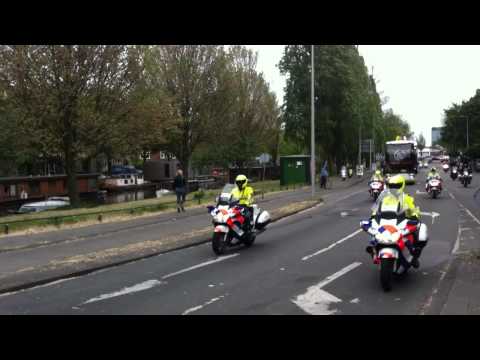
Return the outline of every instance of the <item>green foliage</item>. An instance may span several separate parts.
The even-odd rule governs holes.
[[[417,146],[420,151],[421,151],[425,148],[426,144],[426,141],[422,133],[420,133],[416,140],[417,142]]]
[[[373,77],[369,75],[363,59],[354,45],[316,45],[315,50],[315,112],[316,116],[315,135],[318,146],[317,152],[321,157],[338,166],[346,162],[354,163],[357,157],[359,145],[359,131],[363,139],[375,138],[376,151],[382,151],[384,141],[392,140],[391,135],[410,135],[409,125],[390,111],[384,114],[381,107],[382,103]],[[288,75],[284,101],[285,139],[302,147],[310,143],[310,77],[311,47],[303,45],[290,45],[285,48],[284,55],[279,65],[282,74]]]
[[[469,145],[468,154],[473,157],[480,157],[480,88],[472,98],[459,104],[454,104],[449,108],[444,111],[445,116],[443,121],[444,125],[442,136],[441,144],[447,147],[450,152],[455,152],[460,151],[467,152],[467,119],[468,121]]]

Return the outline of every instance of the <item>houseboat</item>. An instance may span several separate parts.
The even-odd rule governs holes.
[[[119,191],[134,190],[152,187],[156,186],[155,185],[144,180],[143,172],[139,170],[132,166],[113,166],[111,171],[111,175],[107,176],[99,176],[99,188],[103,190],[112,191]]]
[[[67,188],[67,179],[66,175],[52,175],[48,176],[30,176],[8,177],[0,178],[0,214],[4,214],[9,210],[15,210],[25,203],[30,203],[34,201],[43,201],[50,197],[66,196],[68,191]],[[89,174],[77,174],[77,186],[80,196],[88,196],[97,192],[97,183],[98,173],[93,173]]]

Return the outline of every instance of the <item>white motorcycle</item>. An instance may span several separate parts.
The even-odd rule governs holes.
[[[472,179],[472,174],[470,174],[468,170],[465,169],[460,175],[459,178],[460,182],[466,187],[471,183]]]
[[[456,180],[458,176],[458,172],[457,167],[453,166],[452,168],[451,175],[450,175],[452,180],[454,181]]]
[[[271,222],[270,214],[266,211],[261,209],[255,204],[252,206],[253,210],[252,222],[250,224],[246,223],[245,208],[238,205],[238,202],[233,201],[226,195],[218,199],[217,206],[209,206],[208,210],[212,217],[212,222],[214,226],[214,232],[212,236],[212,250],[218,255],[225,253],[226,249],[243,243],[247,247],[252,246],[255,240],[257,235],[266,230],[266,226]]]
[[[376,180],[370,182],[370,187],[369,192],[370,194],[373,198],[375,202],[376,202],[379,196],[383,191],[384,189],[384,185],[382,181],[376,181]]]
[[[449,165],[446,163],[445,162],[442,166],[442,167],[445,173],[446,171],[446,174],[449,170]]]
[[[406,274],[412,265],[412,261],[413,257],[409,248],[413,247],[413,234],[417,233],[419,241],[427,242],[428,238],[428,230],[425,224],[399,217],[394,213],[382,213],[382,217],[377,221],[375,218],[368,221],[362,221],[360,224],[361,228],[371,236],[370,246],[367,248],[372,256],[374,264],[379,265],[380,275],[380,282],[384,291],[390,291],[392,287],[392,281],[393,275],[401,276]]]
[[[429,179],[426,185],[426,190],[429,195],[434,199],[436,199],[441,192],[442,190],[442,182],[440,178],[438,177],[433,177]]]
[[[341,171],[341,175],[342,181],[345,181],[347,176],[347,172],[346,168],[342,168]]]

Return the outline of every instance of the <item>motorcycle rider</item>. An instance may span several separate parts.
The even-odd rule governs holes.
[[[420,219],[420,209],[415,206],[414,198],[405,192],[405,178],[401,175],[397,175],[388,179],[387,184],[387,191],[381,194],[378,201],[372,209],[371,219],[381,215],[382,211],[382,206],[393,203],[391,202],[398,203],[399,208],[398,211],[399,214],[404,214],[407,219],[415,223],[418,223]],[[419,241],[417,232],[413,236],[413,245],[408,241],[405,242],[409,250],[413,257],[411,263],[414,268],[418,268],[420,264],[418,260],[424,247],[425,247],[426,243],[425,241]],[[373,248],[369,246],[365,249],[369,254],[373,256]]]
[[[384,179],[382,175],[380,170],[376,170],[371,179],[371,182],[376,181],[382,182],[383,184],[384,180]]]
[[[244,175],[241,174],[236,177],[235,182],[237,186],[230,192],[233,198],[239,201],[239,206],[243,207],[248,231],[250,231],[251,227],[251,223],[253,218],[253,207],[252,207],[254,199],[253,197],[254,193],[254,189],[248,185],[248,178]]]
[[[436,177],[440,179],[441,181],[441,178],[438,172],[437,172],[435,167],[432,167],[430,171],[427,175],[427,180],[426,180],[427,182],[431,179]]]
[[[442,181],[440,174],[437,172],[435,167],[432,167],[429,173],[427,174],[426,185],[425,187],[428,192],[429,188],[429,181],[434,178],[438,179],[441,183]]]

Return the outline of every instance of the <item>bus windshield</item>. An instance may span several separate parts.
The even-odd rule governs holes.
[[[410,160],[413,149],[413,145],[411,144],[387,144],[386,148],[389,159],[395,161],[399,161]]]

